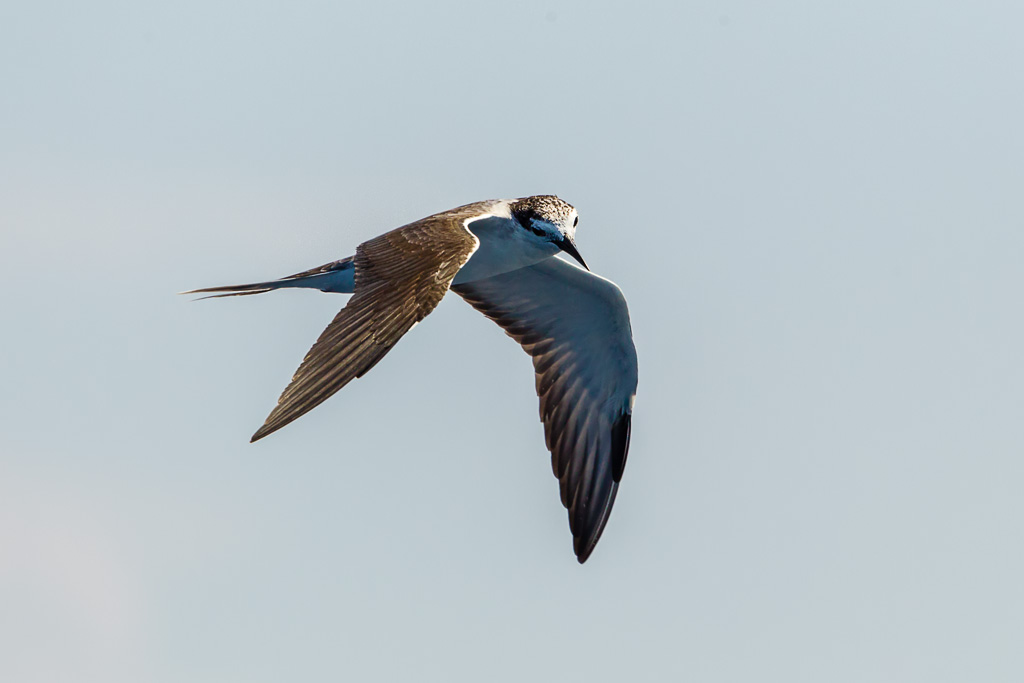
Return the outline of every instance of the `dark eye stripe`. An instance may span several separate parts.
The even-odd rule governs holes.
[[[535,212],[529,209],[519,209],[513,214],[518,222],[524,227],[528,229],[532,229],[532,225],[531,218],[536,216]]]
[[[574,220],[573,227],[575,228],[578,224],[579,218],[577,215]]]

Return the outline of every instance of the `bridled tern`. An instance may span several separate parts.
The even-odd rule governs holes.
[[[637,383],[637,362],[625,299],[616,284],[590,272],[575,245],[577,209],[555,196],[545,195],[516,199],[482,201],[439,213],[396,229],[359,245],[354,256],[274,281],[199,289],[188,293],[221,293],[213,296],[252,295],[283,288],[310,288],[353,295],[312,346],[266,421],[251,438],[254,442],[290,423],[369,370],[389,352],[401,337],[433,310],[450,289],[504,329],[532,357],[546,441],[574,540],[574,551],[580,564],[589,557],[607,522],[625,466],[630,436],[631,415]],[[553,257],[561,251],[581,265]]]

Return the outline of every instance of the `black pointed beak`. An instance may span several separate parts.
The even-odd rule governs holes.
[[[556,245],[560,247],[560,249],[572,257],[582,265],[585,270],[590,270],[582,257],[578,251],[573,239],[566,235],[562,240],[555,242]]]

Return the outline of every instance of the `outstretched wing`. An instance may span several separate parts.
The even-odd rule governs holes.
[[[589,557],[607,522],[624,469],[629,443],[631,412],[637,384],[637,362],[625,299],[616,284],[558,258],[549,258],[535,265],[493,277],[453,286],[452,290],[499,325],[533,357],[542,422],[555,476],[559,479],[562,504],[567,508],[574,549],[580,564]]]
[[[354,294],[313,345],[264,424],[250,439],[255,441],[279,429],[317,406],[352,380],[363,375],[391,350],[401,337],[434,309],[446,293],[453,278],[479,245],[479,241],[466,227],[466,222],[486,214],[487,202],[465,206],[409,224],[361,244],[354,255]]]

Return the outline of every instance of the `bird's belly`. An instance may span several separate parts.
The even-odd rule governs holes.
[[[556,254],[560,250],[557,246],[549,242],[540,243],[523,238],[520,234],[521,229],[509,230],[504,218],[502,224],[492,220],[484,219],[470,224],[469,228],[480,239],[480,245],[453,280],[454,285],[480,280],[535,264]]]

